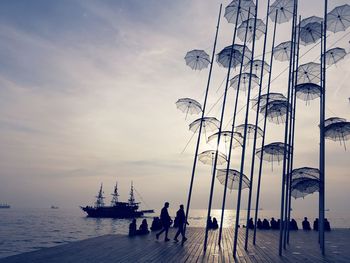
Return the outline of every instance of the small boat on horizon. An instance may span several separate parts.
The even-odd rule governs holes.
[[[8,204],[6,203],[5,203],[0,203],[0,209],[8,209],[12,207]]]
[[[127,202],[119,202],[118,197],[119,197],[118,190],[118,184],[116,183],[112,197],[111,206],[105,206],[104,201],[105,197],[103,195],[103,186],[101,183],[100,189],[96,198],[95,206],[90,206],[80,207],[83,211],[87,213],[88,217],[101,218],[133,218],[142,217],[146,213],[154,213],[154,209],[146,210],[138,210],[140,202],[135,201],[133,184],[131,181],[131,185],[130,196]]]
[[[59,209],[59,207],[57,206],[51,205],[51,207],[49,208],[54,209]]]

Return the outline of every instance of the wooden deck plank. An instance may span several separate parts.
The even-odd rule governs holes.
[[[350,229],[335,230],[326,234],[326,256],[322,256],[318,244],[318,233],[313,231],[306,232],[302,230],[291,232],[289,243],[281,258],[278,254],[279,231],[257,231],[257,245],[252,245],[252,231],[250,234],[247,251],[244,251],[245,229],[239,229],[237,257],[235,262],[232,255],[234,229],[223,229],[221,248],[218,244],[218,231],[209,231],[207,252],[203,253],[203,247],[205,228],[188,228],[187,235],[189,240],[183,245],[172,241],[164,242],[162,238],[156,242],[155,232],[146,236],[130,238],[122,235],[106,235],[55,247],[22,254],[6,258],[0,259],[0,263],[14,263],[23,262],[44,263],[72,262],[76,263],[85,262],[97,262],[101,263],[120,262],[167,262],[221,262],[254,263],[261,262],[284,263],[301,262],[305,263],[328,262],[350,262]],[[169,238],[173,238],[176,230],[172,228],[169,232]]]

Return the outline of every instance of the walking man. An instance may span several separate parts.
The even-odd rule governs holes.
[[[184,211],[184,207],[181,203],[180,207],[181,208],[177,211],[176,216],[178,224],[178,230],[174,238],[175,243],[176,242],[180,241],[177,239],[180,234],[182,235],[182,243],[184,243],[187,239],[184,234],[184,224],[188,222],[185,222],[186,219]]]
[[[163,227],[161,231],[160,232],[156,234],[156,238],[159,239],[159,237],[164,231],[165,233],[165,237],[164,241],[166,242],[170,240],[169,238],[168,240],[168,234],[169,228],[172,222],[172,221],[168,213],[169,203],[167,202],[165,202],[164,206],[161,211],[160,219],[162,223],[162,227]]]

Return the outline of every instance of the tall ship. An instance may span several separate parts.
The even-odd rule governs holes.
[[[154,210],[139,210],[140,202],[135,202],[133,182],[131,182],[130,196],[127,202],[120,202],[118,198],[119,198],[118,189],[118,185],[116,182],[112,196],[111,205],[106,207],[104,200],[105,199],[103,189],[103,184],[101,184],[99,191],[96,197],[96,200],[94,206],[89,206],[81,207],[82,210],[87,213],[88,217],[101,218],[133,218],[142,217],[146,213],[154,213]]]
[[[12,207],[8,204],[6,203],[5,203],[0,203],[0,209],[8,209]]]

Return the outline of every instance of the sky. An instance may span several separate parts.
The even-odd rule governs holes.
[[[184,60],[186,52],[193,49],[202,49],[211,54],[220,1],[186,0],[173,1],[137,0],[95,1],[91,0],[51,1],[2,0],[0,7],[0,202],[8,202],[14,207],[48,207],[52,205],[73,208],[92,203],[101,182],[108,201],[117,180],[121,199],[127,200],[131,180],[147,205],[143,208],[160,208],[165,200],[175,206],[186,201],[191,172],[196,139],[190,140],[193,134],[188,129],[188,125],[199,116],[186,116],[174,106],[178,98],[189,97],[202,102],[209,69],[198,72],[187,67]],[[327,142],[326,206],[334,210],[349,210],[349,151],[338,143]],[[296,129],[295,167],[318,167],[318,142],[319,103],[317,99],[306,106],[304,101],[298,101]],[[349,119],[349,57],[327,70],[327,117],[337,116]],[[281,184],[281,166],[264,163],[261,206],[268,209],[278,209]],[[207,208],[210,183],[210,167],[199,163],[195,179],[192,208]],[[208,116],[220,117],[221,103],[215,104],[225,88],[221,85],[228,71],[215,64],[212,77],[208,105],[213,108]],[[300,16],[305,17],[313,15],[322,16],[323,9],[318,0],[300,0]],[[216,54],[231,42],[233,26],[222,17]],[[342,47],[349,51],[350,29],[336,34],[329,33],[328,44]],[[268,123],[267,142],[283,141],[283,126]],[[318,200],[316,194],[294,202],[295,208],[302,209],[317,208]],[[277,26],[276,44],[290,40],[290,22]],[[272,91],[286,93],[286,72],[271,84]],[[225,126],[231,122],[234,92],[229,89],[227,109],[224,120]],[[223,186],[216,180],[213,207],[220,208]],[[301,64],[317,60],[319,50],[318,46],[301,58]],[[289,64],[274,61],[273,78],[277,77]],[[248,145],[245,172],[249,175],[252,141]],[[240,151],[234,150],[232,167],[238,170]],[[266,1],[260,1],[259,17],[265,21]],[[329,10],[348,1],[344,0],[329,0]],[[229,195],[228,208],[235,207],[236,191]],[[268,50],[271,49],[272,23],[270,19]],[[257,42],[256,55],[262,53],[262,39]],[[202,143],[200,152],[216,146]],[[242,96],[239,101],[241,108],[245,105],[246,97]],[[238,121],[243,122],[244,110],[237,115]],[[301,47],[302,55],[311,47]],[[256,115],[250,110],[250,123]],[[243,192],[244,208],[247,192]],[[229,1],[224,1],[223,6],[229,5]],[[234,70],[232,76],[239,73]]]

